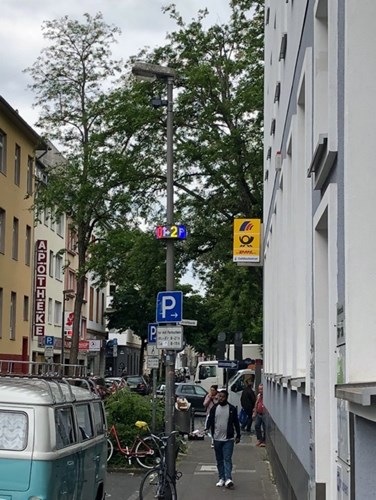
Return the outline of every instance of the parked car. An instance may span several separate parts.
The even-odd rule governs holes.
[[[128,383],[127,382],[124,377],[105,377],[104,382],[105,380],[106,388],[108,389],[112,392],[114,392],[114,389],[121,389],[125,387],[129,387]]]
[[[176,383],[175,386],[175,393],[176,397],[188,399],[186,400],[191,403],[191,407],[197,412],[206,412],[205,408],[203,404],[205,398],[208,393],[204,388],[199,385],[192,383]]]
[[[124,377],[131,391],[137,392],[138,393],[142,395],[146,395],[150,393],[150,388],[143,376],[137,375],[129,375]]]
[[[94,393],[98,395],[101,399],[105,399],[110,393],[106,386],[104,378],[92,376],[90,377],[85,377],[75,378],[77,377],[69,378],[68,376],[67,380],[70,384],[75,386],[80,387],[91,390]]]
[[[159,385],[156,391],[157,396],[163,397],[165,394],[166,389],[166,385],[164,384],[160,384],[162,385]]]

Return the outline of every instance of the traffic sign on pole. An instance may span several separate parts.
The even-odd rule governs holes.
[[[183,298],[183,292],[179,291],[166,291],[164,292],[159,292],[157,296],[156,313],[156,323],[177,323],[182,320]]]
[[[158,326],[157,331],[157,349],[178,350],[182,350],[183,346],[183,327],[179,325],[175,325],[171,326]]]
[[[238,360],[218,360],[218,368],[237,369],[239,364]]]
[[[197,326],[197,320],[183,319],[179,322],[180,325],[185,326]]]
[[[148,326],[148,344],[155,344],[156,342],[157,326],[159,325],[156,323],[149,323]]]

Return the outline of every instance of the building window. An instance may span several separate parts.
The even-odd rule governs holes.
[[[67,249],[71,252],[75,253],[76,252],[77,242],[77,237],[76,232],[72,226],[69,226],[68,235],[68,244]]]
[[[98,325],[99,321],[99,310],[100,302],[99,289],[96,289],[96,322]]]
[[[10,340],[15,340],[16,334],[16,308],[17,296],[15,292],[11,292],[10,313]]]
[[[62,214],[60,215],[58,215],[56,221],[56,232],[58,235],[63,237],[64,233],[64,215]]]
[[[33,190],[33,158],[30,156],[28,156],[27,171],[27,194],[30,195],[32,194]]]
[[[105,295],[103,292],[101,295],[101,306],[102,304],[101,311],[101,324],[104,325],[105,323],[105,319],[104,315],[105,311]]]
[[[28,296],[24,296],[23,313],[23,319],[24,321],[28,321],[29,319],[29,298]]]
[[[18,187],[20,184],[21,164],[21,148],[17,143],[15,146],[15,156],[14,175],[14,182]]]
[[[62,281],[62,272],[63,260],[61,256],[60,255],[56,255],[55,258],[55,278],[60,281]]]
[[[0,288],[0,338],[2,338],[2,328],[3,310],[3,288]]]
[[[48,313],[47,320],[49,324],[52,324],[53,305],[53,301],[50,297],[48,300]]]
[[[25,244],[25,264],[28,266],[30,266],[31,262],[31,236],[32,238],[31,227],[27,225],[26,224]]]
[[[82,318],[81,324],[81,328],[80,337],[81,339],[85,339],[86,338],[87,328],[87,322],[86,318]]]
[[[0,131],[0,172],[6,175],[6,170],[7,172],[6,165],[6,139],[7,137],[5,133],[1,130]]]
[[[52,250],[50,250],[49,255],[49,276],[52,277],[54,276],[54,255]]]
[[[13,227],[12,246],[12,257],[14,260],[18,260],[18,248],[19,228],[19,221],[17,218],[13,218]]]
[[[54,314],[54,324],[58,326],[61,326],[62,316],[62,303],[58,301],[55,301]]]
[[[4,254],[5,252],[5,232],[6,216],[5,209],[4,211],[1,207],[0,210],[0,253]]]
[[[67,286],[68,284],[68,289],[71,290],[76,291],[76,275],[74,271],[70,270],[68,272],[68,281]]]
[[[90,290],[89,295],[90,295],[89,300],[89,320],[92,321],[93,321],[94,315],[93,310],[94,312],[94,288],[90,286]]]

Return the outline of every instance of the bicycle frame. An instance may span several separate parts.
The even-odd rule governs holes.
[[[112,434],[116,442],[117,447],[118,451],[128,459],[129,463],[131,463],[131,459],[139,457],[140,458],[151,455],[154,455],[154,451],[138,434],[132,443],[131,447],[127,446],[123,447],[120,441],[115,425],[112,425],[108,433],[109,437]],[[138,443],[143,443],[145,448],[142,452],[137,452],[136,447]],[[155,441],[156,436],[150,435]]]

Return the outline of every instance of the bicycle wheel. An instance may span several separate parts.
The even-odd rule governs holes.
[[[111,459],[113,454],[114,448],[113,444],[110,439],[107,439],[107,462]]]
[[[144,476],[141,482],[140,487],[139,496],[139,500],[148,500],[155,499],[162,500],[166,499],[171,500],[177,500],[176,490],[175,486],[168,475],[164,476],[164,470],[159,468],[154,468],[147,472]]]
[[[137,461],[142,467],[150,469],[157,466],[160,462],[160,450],[157,442],[152,437],[148,436],[140,440],[137,445],[135,451],[136,452],[135,457]],[[151,454],[150,452],[154,452]]]

